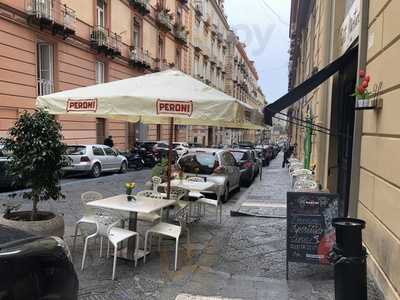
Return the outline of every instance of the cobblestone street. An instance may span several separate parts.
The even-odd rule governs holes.
[[[285,215],[286,194],[289,184],[287,170],[280,167],[282,157],[278,156],[269,167],[264,168],[262,181],[258,177],[251,187],[233,195],[231,200],[223,206],[223,216],[222,225],[215,221],[215,214],[211,211],[191,228],[191,244],[187,248],[184,237],[180,245],[178,271],[173,273],[174,251],[174,241],[164,239],[161,246],[161,254],[156,251],[151,254],[146,264],[139,260],[137,269],[125,261],[117,261],[117,281],[111,281],[112,259],[99,258],[99,243],[90,243],[85,271],[80,271],[82,248],[82,239],[78,238],[78,244],[74,257],[74,263],[79,275],[80,285],[80,299],[84,300],[105,299],[109,300],[126,299],[198,299],[188,295],[198,296],[219,297],[231,299],[308,299],[323,300],[333,299],[333,267],[296,264],[290,264],[290,280],[286,282],[285,275],[286,219],[255,217],[231,217],[230,212],[237,209],[243,204],[251,202],[251,210],[264,215],[273,213],[280,215]],[[57,203],[46,202],[41,207],[64,213],[66,225],[65,239],[72,246],[72,235],[75,222],[81,215],[80,194],[85,191],[94,190],[101,192],[106,197],[124,192],[123,182],[134,181],[138,183],[139,189],[143,189],[145,181],[149,178],[149,171],[105,176],[96,180],[86,179],[64,183],[63,189],[67,198]],[[147,226],[139,221],[138,230],[143,238]],[[370,299],[380,299],[374,288],[370,287]],[[272,208],[278,208],[278,212],[274,212]],[[6,201],[4,194],[2,202]]]

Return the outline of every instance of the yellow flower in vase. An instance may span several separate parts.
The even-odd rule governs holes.
[[[126,192],[127,195],[131,195],[134,188],[135,188],[136,184],[133,182],[129,182],[125,184]]]

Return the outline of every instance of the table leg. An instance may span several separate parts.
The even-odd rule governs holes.
[[[135,251],[136,247],[136,237],[132,237],[128,239],[128,241],[127,258],[130,260],[134,260]],[[129,214],[129,218],[128,229],[131,231],[137,232],[137,213],[135,212],[130,212]]]

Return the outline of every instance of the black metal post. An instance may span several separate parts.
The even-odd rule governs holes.
[[[334,265],[335,293],[335,300],[367,300],[367,282],[366,259],[366,250],[362,245],[362,231],[365,227],[365,222],[359,219],[347,218],[337,218],[332,221],[332,223],[336,230],[336,244],[332,252],[332,258]]]

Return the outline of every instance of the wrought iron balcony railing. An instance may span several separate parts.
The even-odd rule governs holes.
[[[199,17],[203,16],[204,12],[203,0],[196,0],[195,3],[195,13],[197,17]]]
[[[129,0],[129,4],[141,14],[144,16],[150,13],[150,11],[148,8],[149,0]]]
[[[156,19],[157,23],[162,30],[165,31],[171,31],[173,27],[172,22],[172,17],[167,10],[168,9],[161,9],[157,11],[156,12]]]
[[[199,52],[202,51],[202,44],[200,40],[196,39],[193,42],[193,46],[195,51]]]
[[[103,53],[107,56],[108,55],[112,57],[121,55],[121,36],[115,33],[110,33],[108,30],[101,26],[94,26],[91,30],[90,36],[91,42],[91,47],[97,50],[98,53]]]
[[[46,29],[51,30],[54,35],[59,34],[66,38],[71,35],[75,34],[76,15],[74,10],[67,6],[67,5],[55,0],[25,0],[25,9],[28,15],[28,22],[31,24],[38,25],[41,30]]]
[[[130,57],[130,61],[131,65],[133,65],[145,68],[151,68],[152,64],[152,60],[147,50],[145,51],[142,49],[138,49],[134,48],[131,50]]]
[[[120,56],[121,54],[121,36],[117,34],[112,32],[113,33],[109,33],[109,49],[113,51],[113,53],[111,53],[115,56]]]
[[[100,26],[94,26],[91,32],[90,36],[92,47],[103,47],[108,48],[109,37],[108,32],[104,27]]]
[[[157,72],[164,71],[169,69],[174,68],[174,64],[170,63],[168,63],[165,59],[161,60],[157,58],[156,58],[154,63],[154,67],[153,68],[155,72]]]
[[[188,33],[184,25],[177,23],[174,26],[174,30],[175,38],[180,42],[184,44],[188,43],[187,42],[188,37]]]

